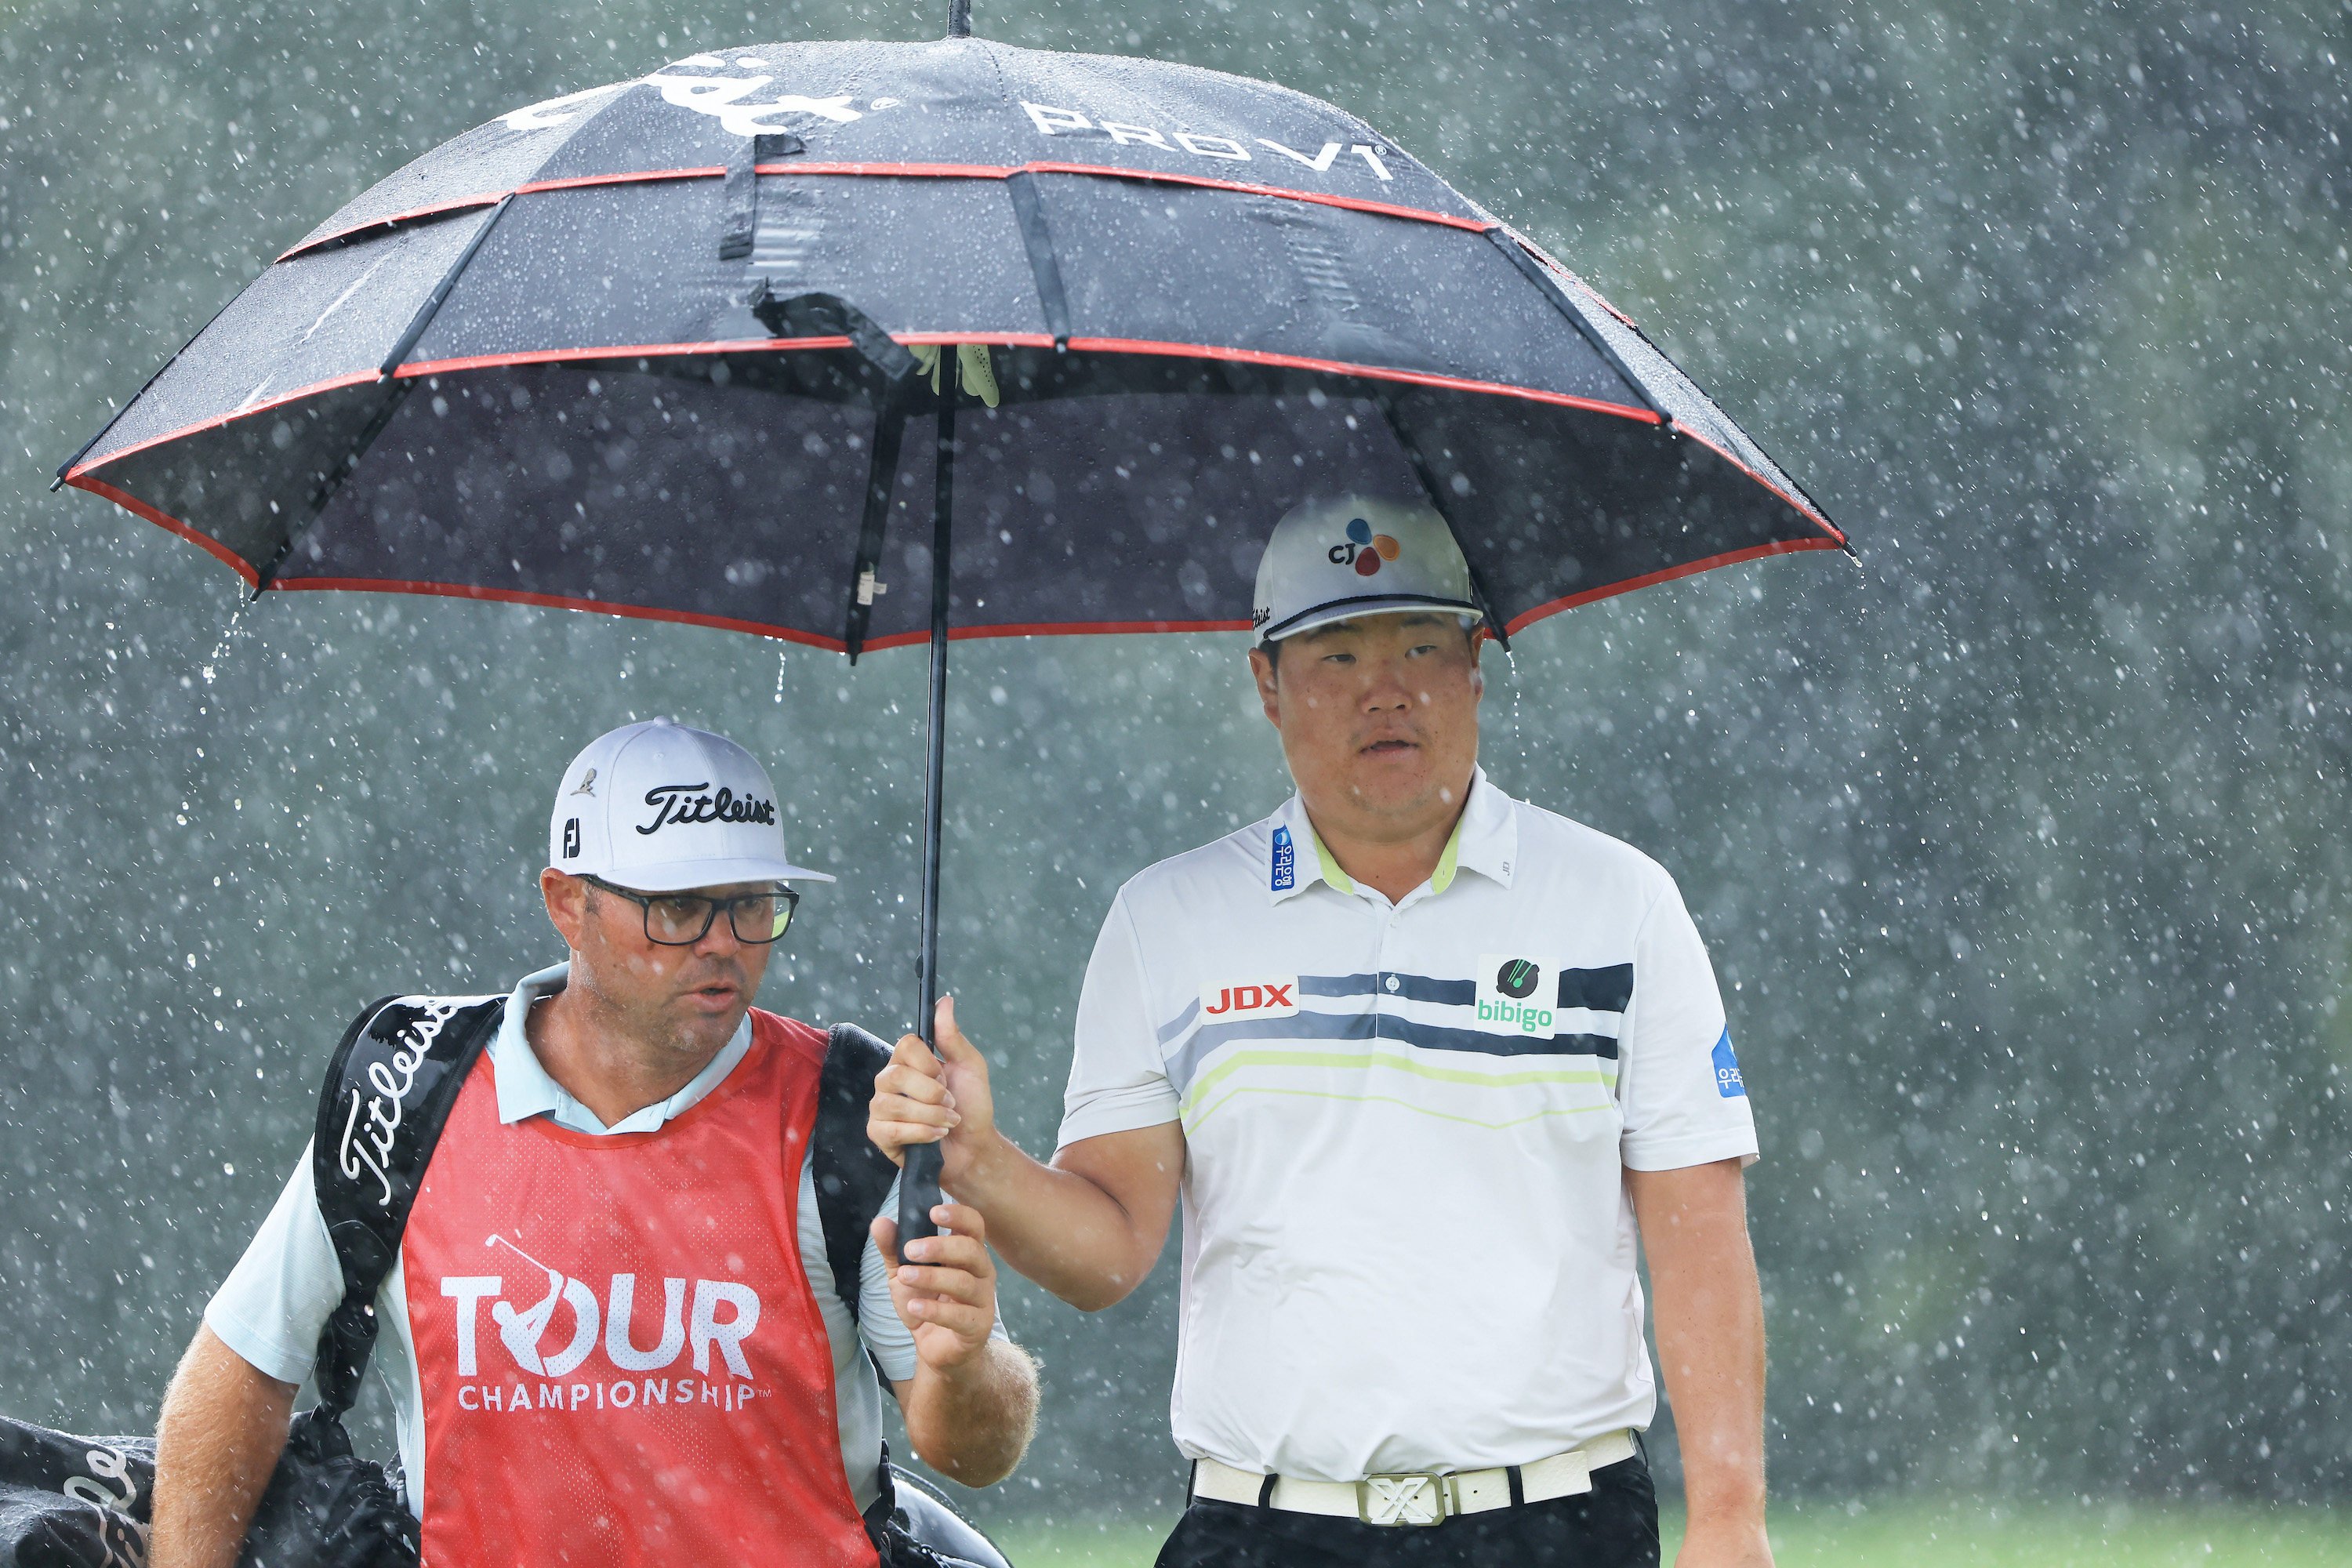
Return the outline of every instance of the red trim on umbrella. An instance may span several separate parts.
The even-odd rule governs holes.
[[[703,166],[656,171],[626,172],[528,182],[513,187],[512,192],[482,192],[434,203],[370,219],[299,242],[273,258],[278,263],[379,228],[387,228],[430,216],[493,205],[508,195],[533,194],[600,185],[719,176],[725,174],[724,166]]]
[[[416,580],[279,577],[271,585],[279,590],[381,592],[524,605],[535,607],[572,610],[750,634],[834,652],[846,652],[845,641],[793,628],[732,617],[574,596]],[[1589,603],[1724,566],[1780,553],[1841,547],[1834,540],[1820,539],[1768,542],[1672,567],[1533,607],[1509,621],[1507,631],[1514,636],[1538,620]],[[1031,623],[950,628],[950,640],[1066,635],[1135,635],[1252,630],[1251,620]],[[258,574],[242,557],[204,533],[101,480],[77,475],[66,482],[101,497],[191,542],[229,565],[249,584],[258,584]],[[916,630],[869,639],[864,647],[871,650],[921,645],[929,640],[929,630]]]
[[[174,430],[142,440],[97,458],[88,459],[74,468],[65,479],[69,484],[99,466],[115,462],[152,447],[221,426],[243,417],[262,414],[302,399],[379,379],[376,371],[353,372],[299,388],[268,399],[239,407]]]
[[[961,178],[1003,180],[1020,171],[1017,166],[940,163],[796,162],[789,163],[756,163],[755,172],[763,175],[821,174],[854,176]]]
[[[834,652],[846,652],[844,639],[746,619],[577,596],[412,580],[319,577],[278,579],[271,587],[285,590],[383,592],[517,604],[538,607],[596,613],[749,634]],[[1249,630],[1253,623],[1246,619],[1024,624],[951,627],[950,640],[1063,635],[1095,635]],[[928,628],[868,639],[863,647],[872,650],[922,645],[929,640]]]
[[[1507,633],[1515,636],[1534,622],[1590,603],[1717,568],[1780,553],[1842,547],[1839,541],[1823,538],[1767,542],[1676,565],[1589,591],[1555,599],[1521,613],[1507,623]]]
[[[110,500],[129,511],[191,542],[229,565],[250,585],[258,584],[258,573],[238,554],[211,537],[110,484],[77,474],[65,482]]]
[[[614,173],[528,182],[516,186],[514,194],[520,195],[613,184],[691,178],[721,177],[727,173],[724,165],[706,165],[659,171]]]
[[[1223,360],[1517,397],[1657,425],[1660,417],[1647,410],[1553,392],[1422,372],[1370,366],[1263,351],[1136,340],[1073,338],[1067,346],[1076,350]],[[540,350],[407,363],[394,371],[395,378],[405,379],[504,366],[849,347],[846,336],[775,338]],[[378,379],[375,371],[362,371],[332,378],[155,437],[85,462],[71,472],[77,476],[164,442],[180,438],[310,396]],[[1054,346],[1049,335],[1020,333],[914,332],[893,335],[906,344],[970,343],[1042,348]],[[1743,472],[1753,472],[1725,453]],[[1775,495],[1789,499],[1776,487],[1767,486]]]
[[[1192,174],[1063,162],[1039,161],[1016,166],[930,163],[760,163],[755,172],[771,175],[823,174],[908,177],[952,177],[1005,179],[1016,174],[1053,173],[1163,183],[1287,199],[1440,225],[1483,234],[1496,224],[1396,204]]]
[[[1245,618],[1217,620],[1182,621],[1170,620],[1015,624],[950,627],[950,641],[1068,635],[1134,635],[1251,630],[1253,623]],[[919,629],[866,639],[864,649],[875,650],[923,645],[929,641],[929,629]]]
[[[1433,211],[1359,198],[1185,174],[1074,163],[1037,162],[1024,166],[1024,172],[1087,174],[1174,184],[1271,196],[1440,225],[1482,234],[1498,226],[1485,220],[1465,218]]]
[[[544,350],[499,354],[469,356],[404,364],[394,373],[397,379],[408,379],[472,370],[530,364],[588,362],[634,358],[677,357],[738,353],[842,349],[852,345],[846,335],[801,338],[768,338],[697,342]]]
[[[755,635],[835,652],[845,651],[845,642],[796,629],[730,617],[589,598],[416,580],[323,578],[278,578],[270,586],[281,590],[353,591],[393,593],[518,604],[538,607],[596,612],[625,618],[667,622]]]
[[[914,163],[800,163],[755,164],[757,174],[887,177],[1005,179],[1019,173],[1055,173],[1173,184],[1294,200],[1484,233],[1497,226],[1492,222],[1367,199],[1191,174],[1072,163],[1041,161],[1015,166]],[[369,231],[443,214],[493,205],[508,195],[537,194],[604,185],[724,176],[725,166],[694,166],[672,169],[621,172],[522,183],[507,192],[478,193],[373,218],[297,244],[275,258],[280,262]]]
[[[1070,350],[1200,358],[1306,370],[1522,398],[1586,411],[1615,416],[1654,426],[1663,422],[1653,411],[1566,394],[1417,371],[1364,365],[1247,349],[1139,340],[1072,337],[1067,343]]]
[[[275,257],[273,265],[378,228],[388,228],[418,219],[495,205],[501,197],[500,193],[477,193],[383,216],[359,223],[296,244]]]
[[[802,338],[765,338],[698,342],[531,351],[520,353],[472,356],[404,364],[394,374],[402,379],[503,366],[670,356],[688,357],[742,353],[835,350],[852,346],[849,337],[836,335]],[[1049,333],[975,334],[938,332],[894,333],[894,340],[905,345],[974,342],[1012,347],[1052,348],[1055,341]]]

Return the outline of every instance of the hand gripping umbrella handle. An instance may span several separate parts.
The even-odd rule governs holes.
[[[930,1216],[931,1209],[945,1199],[940,1185],[942,1154],[937,1143],[908,1146],[899,1191],[899,1210],[898,1217],[902,1254],[905,1242],[937,1234],[940,1228]]]
[[[927,772],[918,1025],[925,1039],[936,1047],[935,1031],[944,751],[955,405],[959,391],[958,354],[942,351],[938,400],[935,507],[931,553],[930,657]],[[938,1144],[924,1144],[906,1150],[898,1219],[900,1245],[938,1233],[930,1210],[943,1199],[940,1184],[942,1155]]]

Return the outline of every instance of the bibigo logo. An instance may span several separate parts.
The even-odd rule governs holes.
[[[1332,545],[1327,552],[1327,558],[1335,564],[1351,564],[1359,575],[1369,577],[1377,574],[1384,561],[1394,562],[1402,552],[1400,542],[1390,535],[1374,532],[1367,519],[1354,518],[1347,525],[1345,542]]]
[[[1514,955],[1487,954],[1479,960],[1475,997],[1475,1016],[1481,1031],[1551,1037],[1555,1033],[1555,1013],[1543,994],[1544,983],[1552,967],[1538,960]]]

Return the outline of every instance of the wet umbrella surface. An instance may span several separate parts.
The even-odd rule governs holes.
[[[851,648],[924,637],[937,424],[929,383],[900,345],[983,344],[998,396],[961,423],[950,607],[957,634],[1247,626],[1256,546],[1286,506],[1332,486],[1437,501],[1461,537],[1500,630],[1622,587],[1734,558],[1841,542],[1791,482],[1601,298],[1362,123],[1303,94],[1187,67],[1020,49],[967,38],[923,45],[795,44],[696,55],[637,79],[516,110],[425,155],[330,217],[230,304],[72,465],[66,479],[195,538],[258,586],[397,588],[647,613]]]
[[[1045,53],[954,37],[934,44],[787,44],[695,55],[639,79],[530,105],[478,127],[383,181],[293,247],[181,352],[59,477],[195,541],[255,587],[394,590],[573,606],[740,629],[847,652],[929,639],[934,650],[919,1012],[935,994],[946,638],[1052,632],[1247,629],[1255,561],[1273,520],[1304,498],[1343,491],[1435,504],[1465,547],[1477,596],[1498,637],[1575,604],[1735,561],[1845,542],[1791,480],[1593,289],[1358,120],[1271,84],[1151,61]],[[928,1205],[909,1184],[908,1233],[928,1232]]]

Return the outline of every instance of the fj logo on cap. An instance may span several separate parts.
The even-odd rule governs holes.
[[[566,820],[563,831],[562,858],[566,859],[577,858],[582,850],[581,821],[577,816]]]
[[[1334,564],[1352,564],[1357,574],[1369,577],[1378,573],[1383,561],[1396,561],[1401,552],[1401,545],[1395,538],[1384,533],[1375,533],[1368,521],[1359,516],[1347,523],[1345,542],[1332,545],[1327,552],[1328,559]]]
[[[1488,954],[1479,959],[1475,996],[1475,1021],[1481,1032],[1552,1037],[1555,1033],[1554,995],[1545,993],[1548,979],[1556,992],[1556,967],[1540,961],[1514,955]]]

